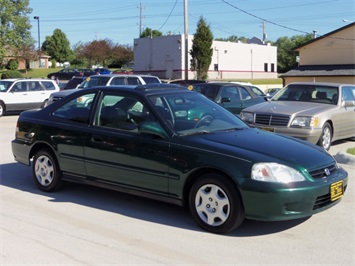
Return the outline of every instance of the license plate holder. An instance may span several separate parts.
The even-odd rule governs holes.
[[[341,179],[340,181],[333,183],[330,186],[331,201],[335,201],[339,199],[343,196],[343,182]]]

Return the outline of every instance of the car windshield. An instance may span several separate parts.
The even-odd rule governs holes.
[[[336,105],[338,98],[338,87],[322,85],[314,84],[292,84],[287,86],[272,98],[272,101],[294,101],[307,102],[328,104],[332,104]]]
[[[14,82],[12,81],[0,81],[0,92],[6,92],[11,86]]]
[[[186,92],[182,92],[178,94],[163,94],[149,96],[149,99],[155,107],[160,116],[170,125],[174,132],[180,135],[188,135],[212,133],[218,131],[224,131],[244,129],[248,127],[243,121],[219,105],[198,93],[188,91]]]

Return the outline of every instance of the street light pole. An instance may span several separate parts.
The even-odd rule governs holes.
[[[38,50],[40,51],[41,50],[40,45],[40,21],[39,16],[34,16],[34,19],[37,20],[38,28]]]
[[[185,56],[185,67],[184,65],[185,71],[185,79],[188,80],[189,78],[189,65],[188,58],[189,60],[188,52],[189,54],[188,45],[188,4],[188,0],[184,0],[184,30],[185,44],[185,48],[184,52]]]

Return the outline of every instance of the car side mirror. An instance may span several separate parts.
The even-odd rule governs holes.
[[[355,101],[351,101],[347,100],[346,101],[342,101],[342,107],[351,107],[355,106]]]
[[[231,98],[229,97],[222,97],[221,99],[221,103],[230,102],[231,102]]]
[[[154,121],[145,121],[138,126],[138,132],[143,134],[147,134],[157,136],[163,138],[167,138],[168,136],[164,129],[163,128],[158,122]]]

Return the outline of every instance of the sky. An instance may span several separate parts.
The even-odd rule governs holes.
[[[38,25],[39,23],[40,43],[44,41],[46,36],[51,36],[56,28],[65,33],[72,46],[80,42],[85,43],[96,40],[111,39],[115,44],[126,45],[132,45],[135,38],[139,37],[140,30],[147,28],[160,31],[164,34],[181,34],[185,33],[184,22],[184,1],[187,3],[188,34],[195,34],[198,21],[201,16],[205,19],[213,34],[214,38],[227,38],[232,35],[249,38],[256,37],[262,39],[264,31],[267,36],[266,40],[275,41],[280,37],[302,35],[316,31],[317,36],[321,36],[355,21],[355,0],[302,0],[294,1],[278,0],[131,0],[127,1],[119,0],[30,0],[29,6],[32,10],[30,21],[32,26],[31,33],[38,46]],[[39,21],[33,18],[38,15]]]

